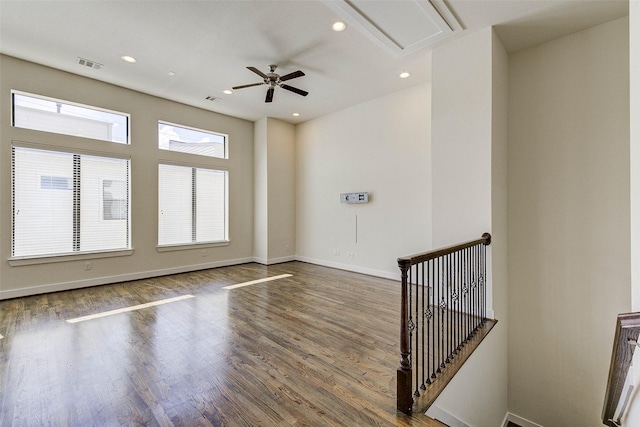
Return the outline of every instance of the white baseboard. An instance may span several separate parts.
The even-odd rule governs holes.
[[[359,273],[382,278],[400,281],[401,280],[400,273],[394,273],[362,267],[347,264],[343,264],[322,260],[296,255],[295,260],[323,266],[337,269]]]
[[[255,260],[251,257],[220,261],[155,270],[119,275],[87,279],[70,282],[56,283],[4,291],[0,290],[0,300],[53,292],[69,290],[101,285],[149,278],[214,268],[249,263]]]
[[[294,261],[296,260],[296,256],[285,256],[287,257],[272,258],[268,259],[255,257],[253,259],[254,262],[265,265],[270,265],[288,262]]]
[[[508,422],[512,422],[522,427],[544,427],[541,425],[536,423],[516,415],[509,412],[506,415],[502,426],[505,427],[507,426]]]
[[[434,405],[433,405],[427,410],[426,415],[443,423],[450,427],[470,427],[470,426],[442,409]]]
[[[49,284],[10,290],[0,290],[0,300],[61,291],[128,281],[137,280],[220,267],[244,264],[252,262],[269,265],[299,260],[300,261],[373,276],[395,280],[400,280],[400,275],[377,270],[342,264],[328,262],[311,258],[295,256],[268,259],[251,257],[220,261],[148,271],[86,279],[75,281]]]

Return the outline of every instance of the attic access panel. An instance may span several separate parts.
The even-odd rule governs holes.
[[[438,2],[438,10],[430,0],[392,1],[341,0],[325,2],[354,25],[368,37],[391,53],[400,56],[417,51],[446,37],[461,29],[460,25],[455,19],[444,2]],[[444,17],[448,16],[448,22]]]

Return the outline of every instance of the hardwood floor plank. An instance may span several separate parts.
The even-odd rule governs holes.
[[[44,425],[95,426],[128,425],[141,426],[443,426],[423,415],[406,416],[395,411],[395,378],[398,361],[400,283],[298,262],[268,266],[248,264],[29,297],[0,301],[0,366],[0,426]],[[69,325],[66,320],[182,296],[190,293],[196,297]],[[288,274],[292,276],[231,289],[223,287]]]

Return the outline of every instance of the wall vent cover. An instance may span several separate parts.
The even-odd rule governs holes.
[[[84,58],[78,57],[78,64],[84,66],[94,69],[99,70],[103,67],[103,64],[97,63],[99,62],[94,61]]]

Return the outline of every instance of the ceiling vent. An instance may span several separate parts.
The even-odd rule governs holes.
[[[94,69],[99,70],[103,67],[103,64],[101,64],[91,60],[79,57],[78,58],[78,64],[84,66]]]
[[[209,101],[212,101],[213,102],[218,100],[222,98],[219,97],[211,96],[207,96],[205,99]]]

